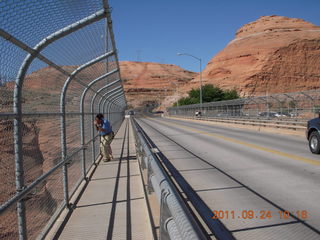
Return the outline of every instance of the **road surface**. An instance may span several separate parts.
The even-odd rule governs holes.
[[[213,218],[218,218],[232,233],[236,239],[308,239],[312,240],[320,239],[320,156],[311,154],[305,138],[294,136],[285,136],[241,129],[224,127],[208,123],[202,123],[195,121],[145,117],[147,118],[137,118],[138,122],[161,151],[174,165],[211,210]]]

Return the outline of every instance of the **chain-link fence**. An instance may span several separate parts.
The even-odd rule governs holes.
[[[0,239],[31,239],[43,237],[62,209],[68,207],[70,199],[98,156],[99,141],[93,125],[94,116],[101,111],[111,121],[114,131],[118,129],[123,119],[126,102],[120,76],[109,6],[107,0],[70,0],[66,1],[54,0],[41,1],[33,0],[5,0],[0,2],[0,134],[0,172],[1,176],[0,189]]]
[[[167,108],[169,115],[201,116],[228,118],[257,118],[280,119],[290,119],[294,120],[298,119],[303,120],[309,119],[317,116],[320,110],[320,89],[316,90],[312,90],[300,92],[276,94],[248,98],[244,98],[233,100],[214,102],[207,103],[182,106],[176,107]]]

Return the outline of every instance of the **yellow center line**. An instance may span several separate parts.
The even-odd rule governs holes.
[[[182,126],[178,124],[172,123],[166,123],[162,121],[147,117],[149,119],[160,122],[163,124],[168,125],[174,125],[178,127],[179,128],[188,130],[197,133],[225,140],[226,141],[231,142],[251,148],[259,150],[277,155],[288,158],[307,163],[320,166],[320,161],[315,160],[295,155],[287,153],[272,149],[268,148],[242,141],[232,138],[213,133],[209,133],[191,128],[190,127]]]

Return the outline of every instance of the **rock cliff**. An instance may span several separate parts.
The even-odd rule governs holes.
[[[301,19],[291,18],[279,16],[263,16],[256,21],[245,25],[236,32],[236,37],[224,49],[211,59],[203,71],[203,83],[210,83],[225,89],[235,88],[240,92],[241,96],[249,96],[264,95],[268,93],[293,92],[297,91],[314,89],[319,87],[320,77],[320,27],[307,22]],[[195,77],[186,88],[186,90],[199,86],[199,77]]]
[[[120,63],[121,77],[123,80],[127,99],[130,105],[134,107],[140,106],[149,103],[160,103],[164,98],[164,97],[176,94],[176,89],[189,83],[198,74],[183,69],[177,66],[170,64],[163,64],[148,62],[134,62],[124,61]]]

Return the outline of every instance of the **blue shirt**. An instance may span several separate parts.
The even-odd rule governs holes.
[[[99,135],[103,135],[101,136],[108,134],[112,132],[112,128],[108,120],[103,118],[102,121],[101,129],[102,128],[107,131],[105,132],[100,131],[99,134]]]

